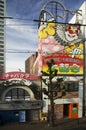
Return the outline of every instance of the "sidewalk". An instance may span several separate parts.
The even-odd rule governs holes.
[[[12,129],[19,130],[86,130],[86,119],[84,118],[82,119],[78,119],[80,120],[76,119],[70,120],[71,119],[63,120],[59,120],[57,121],[55,126],[53,127],[48,126],[48,123],[46,122],[39,122],[27,123],[29,122],[25,123],[14,123],[6,124],[2,126],[0,126],[0,130],[14,130]]]

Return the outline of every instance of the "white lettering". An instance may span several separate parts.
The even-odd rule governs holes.
[[[75,56],[75,55],[79,55],[83,54],[83,51],[81,49],[77,48],[76,48],[69,53],[72,54],[72,58],[76,57]]]

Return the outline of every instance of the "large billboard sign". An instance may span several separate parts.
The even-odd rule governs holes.
[[[48,61],[52,59],[54,60],[56,69],[58,70],[58,74],[61,75],[83,75],[84,59],[84,54],[83,56],[84,51],[84,47],[82,35],[80,26],[77,24],[60,24],[56,23],[54,19],[52,18],[46,22],[42,24],[41,23],[38,30],[39,44],[38,48],[39,56],[39,70],[46,71],[47,73],[48,69],[47,62]]]

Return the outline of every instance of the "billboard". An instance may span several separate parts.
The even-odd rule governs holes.
[[[79,25],[80,24],[60,24],[56,23],[54,19],[52,18],[46,22],[42,24],[40,24],[38,31],[38,35],[39,43],[38,47],[39,59],[39,72],[40,74],[41,70],[43,71],[48,71],[47,61],[53,59],[55,63],[54,67],[58,70],[58,74],[61,75],[83,75],[84,61],[84,54],[83,56],[84,51],[84,47],[82,34],[81,29]]]

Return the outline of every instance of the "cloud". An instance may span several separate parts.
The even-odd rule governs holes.
[[[7,20],[6,24],[10,26],[7,26],[6,29],[6,50],[8,51],[9,49],[18,50],[21,52],[23,50],[25,50],[27,52],[28,50],[35,51],[36,51],[38,42],[37,41],[37,31],[34,27],[29,25],[28,26],[24,25],[26,26],[20,26],[21,23],[17,21],[17,22],[14,20],[15,21]],[[32,54],[28,53],[6,53],[6,72],[11,71],[15,71],[13,70],[17,71],[18,67],[19,68],[24,71],[25,71],[25,60]]]
[[[25,60],[32,54],[30,53],[6,53],[6,72],[13,71],[18,71],[18,67],[19,68],[23,71],[25,71]]]
[[[24,59],[15,55],[14,57],[11,53],[11,57],[10,58],[10,54],[5,58],[7,58],[6,63],[6,72],[13,71],[18,71],[19,67],[22,71],[25,71],[25,66]]]
[[[35,25],[31,23],[28,23],[30,24],[23,22],[25,23],[22,23],[18,21],[15,20],[13,21],[9,19],[9,21],[8,19],[6,23],[7,27],[7,33],[10,35],[8,36],[15,37],[22,39],[29,40],[30,39],[33,43],[34,41],[35,38],[35,44],[37,41],[37,27],[35,27]],[[14,31],[13,33],[11,32]]]

